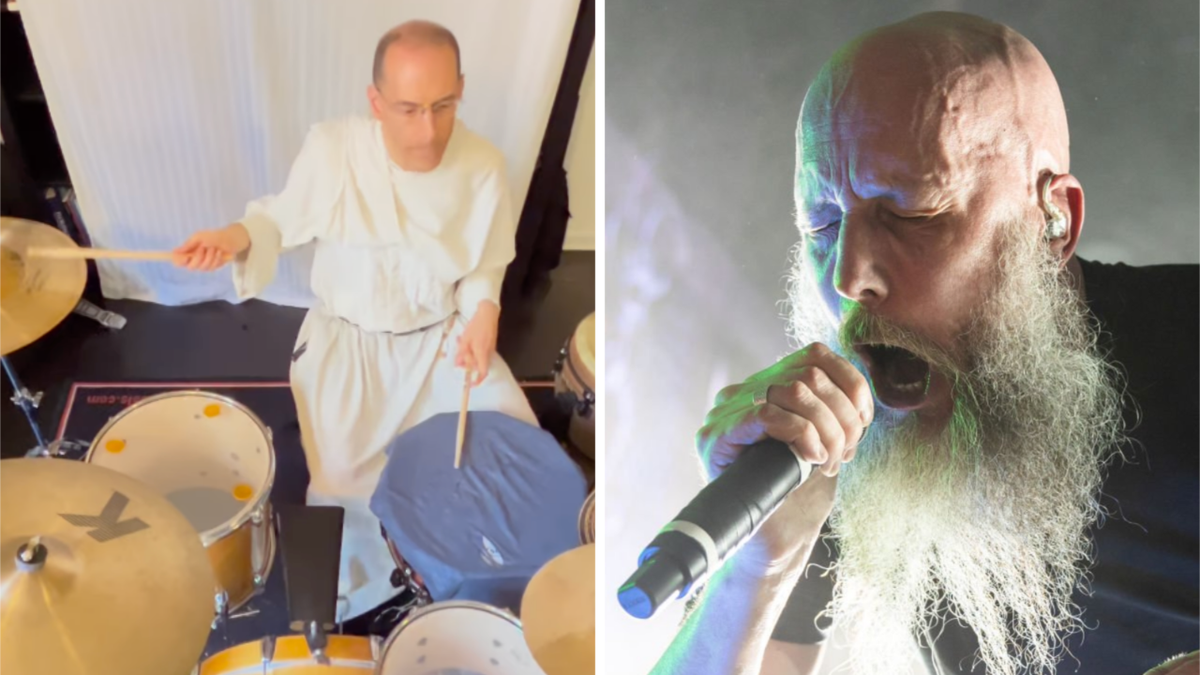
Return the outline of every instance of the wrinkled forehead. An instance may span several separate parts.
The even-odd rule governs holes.
[[[1012,76],[1002,68],[956,62],[944,55],[932,53],[917,42],[883,42],[864,48],[860,46],[836,56],[826,65],[807,93],[797,129],[797,197],[809,201],[817,198],[816,192],[844,192],[864,199],[898,192],[907,194],[970,189],[982,172],[993,171],[1015,148],[1019,134],[1013,127]]]

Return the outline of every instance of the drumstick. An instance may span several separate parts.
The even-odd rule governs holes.
[[[458,422],[456,444],[455,460],[454,465],[456,469],[460,467],[462,450],[465,438],[465,434],[472,377],[472,371],[468,368],[466,372],[459,419]]]
[[[125,259],[169,262],[174,260],[174,253],[166,251],[142,251],[88,248],[75,248],[63,247],[59,248],[39,247],[28,247],[25,252],[26,256],[33,258],[75,259]]]
[[[169,252],[118,250],[87,248],[70,248],[28,247],[25,252],[28,257],[66,259],[85,259],[112,258],[150,260],[171,260],[173,255]]]

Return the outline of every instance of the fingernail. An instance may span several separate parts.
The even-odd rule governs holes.
[[[822,444],[817,448],[819,453],[818,456],[818,463],[822,464],[828,461],[829,454]]]
[[[871,419],[869,413],[864,409],[859,411],[860,413],[860,418],[864,426],[869,426]]]

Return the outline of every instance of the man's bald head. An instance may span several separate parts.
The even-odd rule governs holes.
[[[939,12],[924,14],[866,33],[843,47],[823,67],[805,99],[798,131],[798,152],[810,159],[821,154],[821,146],[834,136],[882,127],[897,140],[915,144],[914,153],[926,161],[921,168],[935,180],[945,177],[961,163],[991,162],[1003,158],[1017,162],[1031,184],[1043,170],[1062,175],[1069,172],[1069,136],[1065,111],[1058,85],[1044,58],[1030,41],[1006,26],[966,14]]]
[[[458,43],[453,33],[445,27],[433,22],[421,20],[413,20],[397,26],[386,33],[378,42],[373,63],[373,81],[377,87],[383,82],[387,51],[394,45],[401,45],[419,47],[447,47],[453,51],[458,75],[461,76],[461,57]]]
[[[374,117],[379,121],[384,142],[393,161],[405,170],[427,172],[439,166],[455,129],[457,105],[462,98],[464,87],[458,43],[453,34],[443,26],[427,21],[410,21],[388,31],[379,41],[374,60],[373,83],[366,88]]]

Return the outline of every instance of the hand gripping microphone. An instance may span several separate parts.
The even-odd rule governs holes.
[[[738,456],[724,472],[706,486],[646,547],[639,558],[639,567],[618,591],[618,600],[627,613],[636,618],[648,619],[673,595],[682,598],[699,585],[748,539],[794,489],[808,477],[812,469],[783,442],[767,439],[751,446]]]

